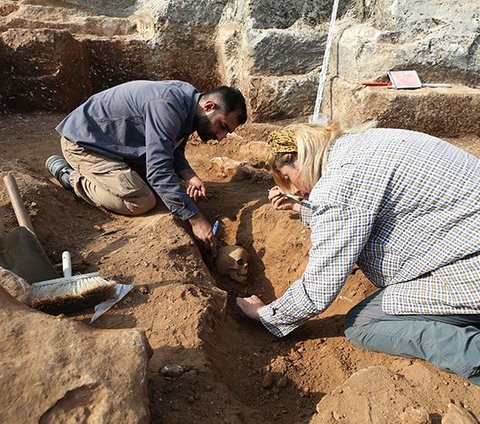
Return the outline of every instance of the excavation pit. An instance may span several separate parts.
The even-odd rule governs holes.
[[[380,369],[390,396],[375,399],[375,408],[391,409],[391,402],[396,401],[395,411],[407,409],[415,386],[416,406],[440,414],[452,398],[467,404],[478,414],[477,388],[466,386],[460,377],[444,372],[427,363],[358,349],[348,342],[343,335],[343,323],[346,312],[375,289],[356,268],[335,302],[324,313],[284,339],[276,339],[260,325],[245,318],[235,305],[235,297],[256,294],[267,302],[281,295],[302,273],[307,261],[310,234],[293,213],[274,211],[267,200],[267,191],[272,183],[266,178],[247,178],[236,180],[212,167],[209,159],[220,156],[253,163],[259,159],[252,149],[261,146],[273,125],[250,124],[221,142],[204,144],[193,138],[188,146],[187,157],[216,196],[199,204],[208,218],[221,220],[220,245],[240,245],[250,253],[249,276],[246,284],[239,284],[210,272],[188,228],[177,220],[161,205],[144,217],[129,218],[105,213],[82,202],[50,180],[43,166],[45,158],[60,151],[55,125],[60,121],[61,114],[6,115],[0,117],[1,177],[11,172],[16,178],[39,239],[53,263],[60,262],[62,249],[71,251],[75,269],[81,274],[98,269],[104,277],[134,285],[134,289],[125,299],[95,322],[91,327],[110,329],[139,328],[144,330],[152,350],[148,371],[151,421],[174,423],[248,422],[305,423],[314,422],[317,404],[322,401],[321,413],[339,413],[341,408],[334,400],[348,392],[340,387],[350,376],[357,385],[367,388],[375,384]],[[15,218],[3,186],[1,190],[1,211],[7,228],[15,226]],[[475,154],[480,153],[480,141],[476,136],[452,141]],[[87,324],[92,314],[90,309],[70,318]],[[352,410],[362,413],[363,403],[359,401]],[[431,389],[434,385],[439,389],[434,395]]]

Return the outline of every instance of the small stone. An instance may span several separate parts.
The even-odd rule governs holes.
[[[402,424],[428,424],[431,422],[429,414],[425,409],[411,406],[406,409],[401,416],[401,420]]]
[[[150,291],[148,287],[146,286],[140,286],[138,290],[140,293],[144,294],[148,294]]]
[[[262,386],[264,389],[268,389],[272,387],[274,385],[275,381],[275,377],[273,373],[269,372],[267,372],[264,376],[262,380]]]
[[[166,377],[178,377],[182,375],[185,371],[185,369],[180,365],[167,365],[163,367],[162,367],[160,371],[161,374]]]
[[[277,381],[276,386],[281,389],[287,387],[288,383],[288,382],[287,378],[283,377],[282,377]]]
[[[303,356],[302,355],[299,351],[294,351],[293,353],[292,351],[291,358],[294,362],[295,361],[302,359]]]

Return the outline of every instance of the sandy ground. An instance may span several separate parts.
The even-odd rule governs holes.
[[[116,216],[96,209],[77,199],[49,179],[42,165],[49,155],[60,152],[55,126],[63,116],[52,114],[18,115],[0,115],[0,177],[12,172],[16,178],[39,239],[53,263],[60,263],[63,249],[72,253],[74,271],[81,273],[99,270],[104,277],[135,286],[134,290],[119,304],[92,325],[99,328],[143,328],[153,351],[149,367],[149,380],[152,422],[165,423],[308,423],[314,415],[318,402],[356,372],[373,365],[380,366],[406,378],[419,390],[418,404],[428,410],[430,422],[440,422],[450,400],[463,405],[480,418],[480,391],[459,377],[442,371],[427,363],[358,349],[345,339],[343,329],[345,312],[375,290],[359,270],[354,271],[338,298],[328,310],[285,339],[277,339],[259,325],[244,318],[233,302],[237,295],[258,294],[266,303],[279,296],[301,275],[307,261],[309,233],[292,214],[273,210],[267,202],[266,192],[272,183],[261,178],[230,181],[210,167],[210,158],[220,155],[243,161],[247,143],[262,140],[271,127],[267,125],[250,125],[220,143],[202,144],[194,140],[189,145],[186,156],[217,197],[199,204],[210,220],[221,219],[219,244],[239,244],[251,253],[250,276],[247,285],[238,285],[218,275],[210,268],[211,258],[194,242],[188,227],[173,218],[161,204],[146,216],[135,218]],[[7,230],[17,225],[3,184],[0,189],[0,208]],[[398,418],[408,405],[397,402],[394,397],[379,399],[392,413],[384,422],[403,422]],[[476,137],[468,137],[454,142],[476,155],[480,155],[480,140]],[[93,311],[89,309],[73,315],[72,319],[87,323]],[[365,386],[375,384],[366,375]],[[430,382],[425,387],[418,379]]]

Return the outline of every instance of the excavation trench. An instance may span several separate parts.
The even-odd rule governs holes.
[[[375,289],[359,270],[354,270],[335,302],[322,314],[284,339],[277,339],[259,324],[244,317],[235,305],[235,297],[256,294],[268,302],[279,296],[301,275],[306,264],[309,246],[309,230],[303,227],[294,213],[273,211],[267,200],[267,191],[272,182],[261,176],[237,180],[212,166],[209,159],[220,156],[254,164],[260,162],[251,147],[259,148],[272,126],[266,125],[248,126],[220,143],[200,143],[193,138],[186,153],[192,166],[216,196],[199,206],[211,221],[220,220],[219,245],[240,245],[250,253],[250,274],[247,284],[238,284],[218,275],[207,267],[210,263],[192,237],[188,227],[177,220],[161,205],[144,217],[128,218],[105,213],[82,202],[50,181],[43,167],[45,158],[61,151],[54,128],[62,116],[49,114],[5,115],[0,118],[2,137],[0,144],[0,178],[9,173],[14,173],[40,242],[53,263],[60,262],[62,249],[72,252],[74,272],[83,273],[99,270],[102,276],[135,287],[126,298],[91,326],[97,328],[138,328],[144,330],[152,350],[148,372],[152,422],[180,423],[243,422],[308,423],[314,414],[317,403],[357,371],[375,365],[412,378],[421,373],[436,381],[449,381],[464,389],[461,379],[440,371],[427,364],[358,349],[348,342],[342,333],[345,313]],[[4,187],[0,192],[0,207],[7,230],[16,227],[15,219]],[[88,324],[92,311],[86,310],[70,317]],[[445,394],[452,398],[470,395],[459,391]],[[438,401],[431,400],[431,410],[438,409]],[[469,147],[480,146],[468,141],[459,141]],[[105,360],[115,360],[115,351]]]
[[[295,334],[283,339],[276,338],[258,323],[251,321],[240,312],[235,303],[236,297],[256,294],[268,303],[282,294],[292,282],[300,277],[306,264],[310,242],[309,231],[300,222],[296,213],[274,211],[267,200],[267,190],[272,184],[271,180],[226,178],[205,160],[217,156],[228,156],[237,160],[246,160],[242,144],[257,143],[269,126],[246,129],[240,138],[217,144],[197,145],[190,147],[189,153],[193,153],[192,164],[210,184],[218,199],[202,204],[202,209],[209,217],[220,220],[219,245],[240,245],[250,253],[248,284],[239,284],[212,270],[213,283],[223,292],[212,297],[213,308],[203,316],[203,321],[214,320],[214,324],[199,325],[202,353],[213,372],[214,383],[226,389],[218,389],[231,395],[232,412],[256,422],[261,419],[270,422],[298,423],[308,422],[322,396],[335,388],[357,369],[357,360],[351,357],[363,355],[343,338],[343,322],[346,311],[374,289],[360,272],[355,273],[339,298],[325,314],[309,323]],[[256,154],[248,159],[255,163]]]
[[[220,422],[257,422],[261,419],[270,422],[307,422],[320,398],[339,384],[356,369],[350,356],[353,349],[342,337],[343,314],[368,288],[355,289],[355,295],[333,307],[325,320],[316,320],[285,340],[276,339],[260,325],[244,317],[235,305],[235,297],[257,294],[267,303],[280,295],[302,272],[307,260],[309,233],[293,214],[276,212],[268,204],[266,195],[271,183],[265,176],[235,180],[211,166],[210,159],[217,156],[259,164],[258,155],[245,147],[252,144],[257,147],[272,127],[268,125],[252,126],[220,143],[203,144],[193,139],[188,148],[187,157],[216,197],[199,205],[209,220],[220,219],[219,245],[241,245],[250,253],[250,274],[247,284],[235,283],[209,270],[199,249],[187,227],[173,217],[161,206],[145,217],[129,218],[107,214],[86,204],[50,181],[43,167],[45,158],[60,151],[55,126],[62,117],[51,114],[2,116],[3,142],[0,146],[2,176],[10,172],[15,175],[39,239],[53,263],[60,263],[63,249],[72,252],[74,272],[83,273],[99,270],[103,276],[136,287],[128,297],[92,325],[98,328],[141,328],[145,331],[153,352],[149,367],[149,379],[152,421],[187,422],[193,416],[197,422],[211,422],[212,413]],[[7,228],[16,226],[14,215],[4,189],[2,195],[2,212]],[[162,368],[180,365],[184,372],[173,376],[162,372]],[[71,317],[88,324],[92,311],[86,310]]]

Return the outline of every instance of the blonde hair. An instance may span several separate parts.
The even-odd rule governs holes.
[[[293,193],[294,189],[290,181],[285,181],[279,169],[286,165],[293,166],[297,160],[297,167],[301,173],[304,186],[310,191],[320,178],[327,162],[328,151],[332,143],[342,132],[340,125],[336,123],[326,126],[322,126],[315,124],[291,124],[276,133],[291,134],[292,142],[296,144],[296,150],[286,152],[273,150],[268,160],[268,164],[272,173],[275,183],[285,192]]]

